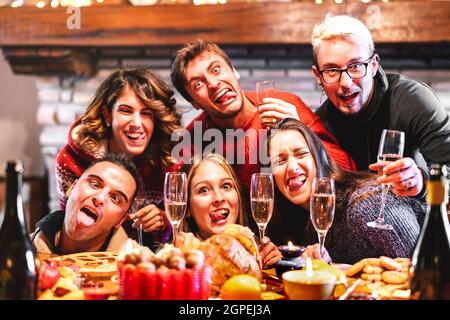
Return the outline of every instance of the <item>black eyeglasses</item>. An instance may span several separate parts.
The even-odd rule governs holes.
[[[364,77],[367,73],[367,67],[370,63],[375,54],[374,52],[371,57],[364,62],[359,62],[351,64],[345,68],[328,68],[323,70],[319,70],[319,74],[325,83],[330,84],[340,81],[342,72],[346,72],[349,77],[353,79],[359,79]]]

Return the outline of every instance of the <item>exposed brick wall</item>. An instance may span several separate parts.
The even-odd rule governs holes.
[[[88,79],[69,77],[60,78],[54,77],[42,77],[37,82],[40,104],[37,114],[39,124],[44,125],[40,138],[51,179],[53,172],[53,160],[59,148],[66,143],[69,125],[83,113],[99,84],[115,69],[121,66],[136,67],[150,67],[170,83],[170,69],[172,53],[178,48],[165,46],[163,47],[135,48],[105,48],[97,50],[99,71],[96,76]],[[314,110],[320,103],[321,96],[311,70],[312,54],[309,46],[223,46],[241,76],[241,85],[246,90],[254,90],[256,81],[264,79],[274,79],[278,89],[296,93]],[[426,83],[434,89],[450,114],[450,45],[427,46],[421,45],[379,45],[376,50],[380,53],[382,66],[389,72],[399,72]],[[187,123],[198,113],[177,93],[178,108],[183,114],[183,122]],[[50,180],[51,208],[55,208],[55,182]]]

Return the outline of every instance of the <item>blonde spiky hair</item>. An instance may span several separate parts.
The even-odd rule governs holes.
[[[341,15],[333,16],[332,13],[328,13],[323,22],[315,26],[312,33],[311,42],[313,48],[314,62],[317,66],[317,52],[321,41],[340,39],[356,40],[366,45],[370,55],[372,55],[374,51],[374,43],[369,29],[359,20],[347,15]]]

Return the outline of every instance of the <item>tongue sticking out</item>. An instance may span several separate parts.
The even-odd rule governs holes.
[[[223,213],[218,213],[214,212],[216,213],[211,213],[210,216],[212,222],[216,223],[226,219],[227,218],[227,214]]]
[[[305,181],[305,179],[303,176],[299,176],[294,178],[293,178],[288,181],[288,187],[289,191],[294,192],[299,190],[303,185]]]
[[[218,98],[217,97],[216,102],[221,103],[223,103],[229,100],[230,99],[234,98],[237,95],[234,92],[230,91],[227,92]]]
[[[79,222],[84,225],[86,226],[90,226],[95,223],[95,219],[91,216],[82,211],[80,211],[79,216]]]

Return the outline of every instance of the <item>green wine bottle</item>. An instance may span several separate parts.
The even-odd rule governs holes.
[[[446,184],[441,165],[433,164],[430,173],[430,178],[427,185],[427,201],[428,205],[427,214],[413,256],[412,262],[411,295],[411,299],[432,300],[450,300],[450,228],[446,210],[447,195],[446,194]]]
[[[2,212],[3,218],[3,222],[0,228],[0,300],[28,300],[36,298],[37,290],[37,280],[34,251],[27,231],[22,200],[22,183],[23,165],[21,161],[8,161],[6,168],[6,193],[4,205]]]

